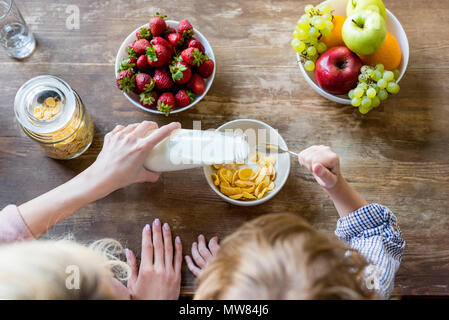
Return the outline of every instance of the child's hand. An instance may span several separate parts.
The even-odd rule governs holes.
[[[335,187],[340,177],[340,168],[339,159],[337,155],[330,147],[324,146],[312,146],[300,152],[298,159],[300,164],[305,167],[309,169],[313,174],[316,180],[320,185],[326,189],[331,189]]]
[[[298,159],[300,164],[310,170],[313,174],[316,180],[327,192],[333,201],[338,213],[342,217],[368,204],[366,200],[361,196],[352,188],[350,186],[340,174],[340,165],[338,156],[330,147],[324,146],[312,146],[300,153]]]
[[[126,249],[127,262],[132,270],[132,275],[128,282],[128,288],[132,299],[147,300],[174,300],[179,299],[181,278],[182,252],[182,246],[180,238],[176,236],[175,243],[175,248],[173,249],[172,237],[169,225],[166,222],[162,228],[158,218],[153,222],[151,231],[150,225],[146,225],[142,234],[142,247],[140,268],[138,269],[137,261],[133,251]]]
[[[210,264],[214,259],[220,247],[218,243],[218,237],[214,237],[210,240],[208,246],[206,243],[206,238],[201,234],[198,238],[198,245],[195,241],[192,245],[191,251],[194,262],[190,256],[185,256],[186,263],[190,271],[197,277],[198,277],[208,264]]]
[[[159,128],[155,122],[146,121],[129,125],[126,127],[119,125],[111,132],[105,135],[103,148],[94,164],[86,171],[90,173],[91,179],[99,183],[98,191],[102,197],[116,190],[137,182],[156,182],[161,174],[152,172],[144,168],[143,164],[147,155],[160,141],[169,136],[172,132],[180,127],[180,123],[171,123],[160,128],[157,134],[147,136],[149,131]]]

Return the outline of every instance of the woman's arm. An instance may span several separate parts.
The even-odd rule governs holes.
[[[104,183],[99,180],[103,179],[90,167],[72,179],[50,191],[19,206],[19,210],[24,221],[35,238],[39,238],[43,234],[52,226],[62,221],[76,211],[89,203],[97,200],[103,197],[105,192]]]
[[[339,158],[335,152],[330,147],[324,146],[312,146],[300,153],[298,159],[300,164],[310,170],[319,184],[324,188],[331,198],[340,216],[343,217],[351,213],[368,204],[365,199],[352,188],[341,175],[340,170]]]
[[[153,147],[181,126],[178,122],[161,127],[157,134],[147,137],[148,132],[157,128],[157,123],[146,121],[139,124],[133,124],[126,127],[118,126],[111,132],[106,135],[103,148],[96,161],[87,169],[74,178],[62,185],[38,197],[19,206],[19,210],[25,223],[35,238],[39,237],[51,227],[69,216],[77,210],[89,203],[104,197],[116,190],[137,182],[154,182],[158,180],[159,173],[150,172],[143,167],[144,160]]]

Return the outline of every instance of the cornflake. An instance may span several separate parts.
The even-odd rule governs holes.
[[[48,97],[42,104],[35,107],[34,110],[33,115],[36,119],[41,120],[50,120],[56,116],[61,111],[62,107],[62,103],[58,98]]]
[[[50,143],[40,144],[49,157],[59,159],[69,159],[84,151],[91,142],[93,137],[93,123],[88,113],[81,114],[77,111],[70,120],[63,128],[51,134],[51,139]],[[62,106],[62,102],[56,97],[48,97],[43,103],[35,107],[33,111],[33,116],[37,119],[47,121],[52,119],[61,112]]]
[[[261,199],[267,195],[271,191],[275,188],[274,182],[276,175],[275,167],[276,159],[274,156],[266,156],[256,151],[249,161],[258,165],[256,173],[252,168],[248,167],[240,168],[243,164],[226,164],[222,165],[216,164],[212,165],[212,169],[217,170],[211,176],[213,183],[220,191],[223,194],[234,200],[251,201]]]

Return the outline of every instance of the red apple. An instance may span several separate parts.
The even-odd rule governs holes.
[[[315,78],[319,86],[326,91],[334,95],[346,94],[357,85],[358,79],[362,65],[361,59],[346,47],[344,46],[340,46],[338,47],[334,47],[321,54],[316,63]]]

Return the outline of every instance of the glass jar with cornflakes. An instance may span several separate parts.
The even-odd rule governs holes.
[[[48,156],[55,159],[72,159],[79,156],[87,150],[92,143],[93,137],[94,126],[91,118],[78,94],[62,79],[48,75],[44,75],[32,79],[25,83],[19,90],[16,95],[14,105],[16,117],[22,129],[30,138],[37,142]]]

